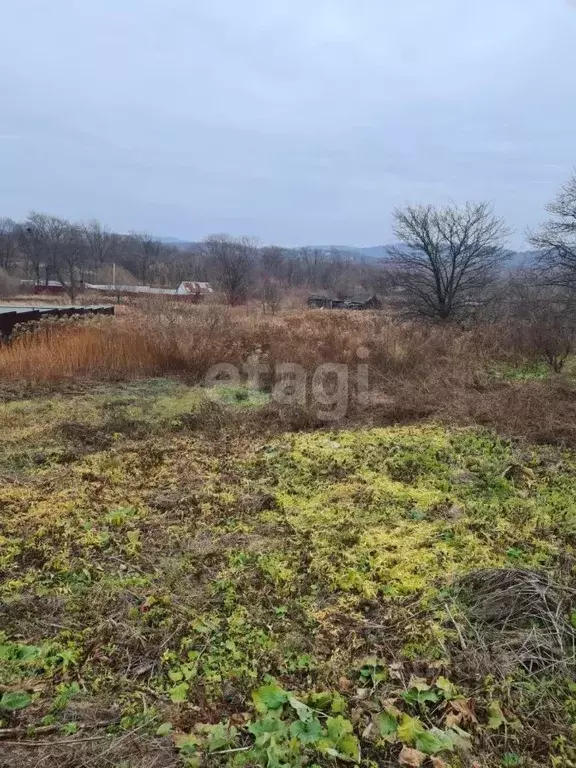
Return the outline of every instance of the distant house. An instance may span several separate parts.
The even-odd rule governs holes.
[[[382,304],[378,298],[374,295],[367,298],[349,297],[342,299],[332,298],[318,295],[314,295],[308,298],[307,304],[310,308],[327,309],[362,310],[374,310],[382,308]]]
[[[86,282],[85,289],[92,291],[96,291],[111,294],[151,295],[156,296],[171,296],[178,299],[182,299],[197,303],[203,300],[206,295],[214,293],[210,283],[205,282],[183,281],[177,289],[158,288],[153,286],[137,285],[90,284]]]
[[[171,296],[197,303],[203,300],[205,296],[214,293],[211,284],[207,282],[189,281],[184,281],[175,289],[160,288],[146,285],[98,284],[79,282],[76,288],[77,294],[86,290],[110,294],[126,294],[149,295]],[[67,286],[59,281],[53,280],[45,282],[39,282],[32,280],[21,280],[21,289],[36,294],[46,294],[57,295],[67,293]]]
[[[21,289],[24,291],[29,291],[36,295],[59,295],[67,293],[68,287],[59,281],[37,282],[33,280],[21,280]],[[76,293],[82,292],[84,287],[82,282],[76,286]]]
[[[203,298],[204,296],[214,293],[210,283],[206,282],[188,281],[183,281],[176,290],[177,296],[199,297]]]

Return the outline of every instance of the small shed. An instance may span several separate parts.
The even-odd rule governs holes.
[[[333,298],[317,295],[310,296],[307,303],[310,308],[329,309],[362,310],[371,310],[382,309],[382,304],[375,294],[369,297],[349,297],[341,299],[337,298]]]
[[[206,282],[190,281],[183,281],[175,292],[177,296],[186,298],[194,302],[199,302],[203,300],[205,296],[214,293],[210,283]]]

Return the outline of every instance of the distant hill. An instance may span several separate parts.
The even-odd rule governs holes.
[[[312,245],[307,247],[315,250],[319,250],[329,254],[335,251],[345,255],[356,257],[363,260],[384,258],[391,246],[374,246],[364,247],[341,245]]]
[[[310,245],[305,247],[315,250],[319,250],[327,255],[336,252],[358,261],[377,261],[386,257],[394,246],[391,244],[386,245],[370,246],[363,247],[343,245]],[[173,246],[182,251],[198,251],[202,246],[201,242],[184,240],[168,236],[157,238],[165,244]],[[515,267],[528,266],[533,262],[537,251],[512,251],[510,266]],[[288,251],[298,252],[299,248],[287,248]]]
[[[389,255],[392,249],[399,246],[398,245],[387,244],[389,245],[365,247],[345,246],[308,246],[313,249],[318,249],[328,254],[336,251],[342,254],[359,260],[368,261],[375,261],[385,258]],[[530,266],[537,255],[538,251],[510,251],[511,256],[510,265],[512,267]]]
[[[363,247],[340,245],[311,245],[306,247],[312,249],[322,251],[327,254],[337,251],[345,255],[351,256],[363,260],[384,258],[390,246],[375,246]],[[168,236],[161,236],[157,238],[164,244],[175,247],[179,250],[185,251],[190,250],[198,250],[203,244],[196,241],[189,241],[174,237]],[[298,251],[298,248],[286,248],[290,251]]]
[[[178,238],[166,236],[159,236],[157,239],[164,244],[168,246],[172,246],[182,251],[195,251],[201,249],[202,243],[195,241],[191,241],[183,240]]]
[[[530,250],[526,251],[515,251],[512,256],[511,265],[517,267],[528,267],[534,264],[535,260],[538,255],[538,251]]]

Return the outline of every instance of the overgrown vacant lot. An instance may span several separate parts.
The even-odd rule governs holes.
[[[161,768],[185,765],[320,766],[359,761],[366,766],[575,766],[576,686],[572,683],[575,622],[576,453],[559,447],[506,441],[483,429],[426,425],[289,433],[258,432],[250,420],[265,403],[251,404],[224,392],[216,403],[195,389],[165,380],[110,386],[83,394],[16,400],[0,405],[0,766],[101,766]]]

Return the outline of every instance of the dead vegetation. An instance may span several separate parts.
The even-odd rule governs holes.
[[[139,308],[124,307],[117,318],[77,322],[41,323],[33,333],[23,332],[11,344],[0,347],[0,378],[7,396],[27,390],[32,391],[159,376],[176,376],[191,384],[202,384],[213,365],[234,365],[244,379],[247,361],[255,361],[262,369],[257,387],[268,392],[275,384],[278,367],[287,362],[303,368],[308,387],[317,368],[329,362],[346,366],[349,399],[339,422],[402,423],[429,418],[494,426],[510,434],[530,436],[539,441],[573,442],[576,438],[574,387],[569,361],[561,377],[545,364],[538,344],[531,350],[524,339],[522,345],[509,321],[466,328],[400,322],[381,313],[313,312],[286,312],[271,316],[250,309],[215,306],[181,308],[165,302],[153,302]],[[310,428],[323,425],[309,399],[289,406],[271,403],[265,418],[285,427]],[[373,398],[364,406],[357,397],[360,365],[366,365]],[[209,421],[207,413],[192,418]]]
[[[143,736],[138,728],[118,736],[98,733],[98,728],[103,728],[107,723],[102,722],[95,726],[80,729],[81,735],[71,738],[61,738],[57,740],[48,740],[50,733],[32,740],[13,740],[3,739],[0,744],[4,749],[4,755],[0,756],[0,767],[5,768],[34,768],[40,764],[62,768],[111,768],[111,766],[124,766],[128,768],[177,768],[183,765],[172,749],[159,739]]]
[[[574,602],[575,590],[554,582],[547,573],[519,568],[482,569],[466,575],[459,583],[459,599],[464,606],[467,623],[465,631],[471,638],[468,644],[462,639],[465,650],[476,655],[477,666],[484,667],[484,674],[497,674],[504,678],[520,668],[530,674],[570,674],[576,659],[576,633],[570,621],[570,607]]]

